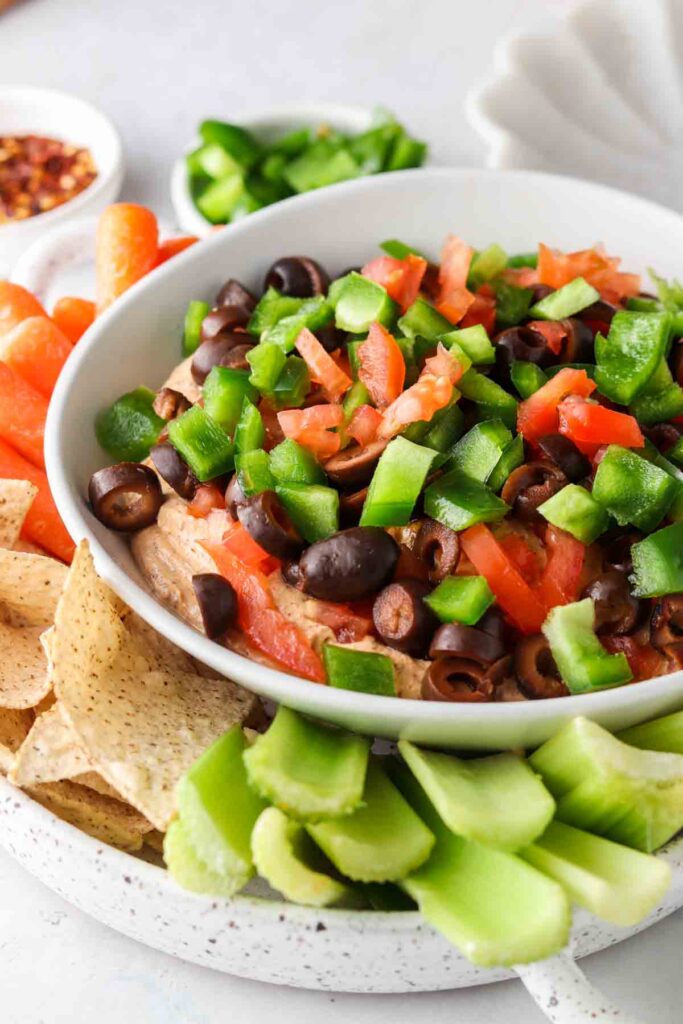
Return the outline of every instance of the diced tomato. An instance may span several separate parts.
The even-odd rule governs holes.
[[[459,324],[465,316],[471,307],[474,301],[474,296],[465,288],[451,290],[448,299],[442,299],[436,303],[436,309],[443,316],[453,325]]]
[[[93,324],[96,314],[95,305],[92,301],[75,297],[63,297],[56,302],[52,315],[53,321],[66,336],[73,345],[77,343],[88,328]]]
[[[624,299],[638,294],[640,290],[640,275],[623,273],[617,269],[620,263],[619,259],[607,256],[600,247],[569,253],[564,253],[549,248],[541,243],[539,247],[538,270],[538,280],[542,283],[557,289],[578,277],[582,277],[600,292],[604,299],[611,302],[618,303]]]
[[[217,485],[210,483],[206,483],[198,486],[192,499],[187,506],[187,512],[195,518],[206,518],[213,509],[225,509],[224,493]]]
[[[317,682],[325,683],[325,673],[321,660],[300,628],[284,616],[275,605],[267,578],[262,572],[248,567],[223,545],[203,545],[213,559],[219,571],[231,584],[236,592],[238,604],[238,624],[252,645],[292,673]]]
[[[631,415],[612,410],[601,405],[566,398],[558,407],[559,419],[559,432],[571,439],[581,451],[590,456],[594,455],[600,445],[618,444],[626,447],[639,448],[644,446],[645,440],[636,419]]]
[[[517,627],[525,634],[534,634],[539,632],[546,616],[546,608],[516,568],[513,562],[500,545],[489,528],[483,524],[476,524],[460,534],[463,550],[475,567],[478,573],[485,577],[501,608]]]
[[[246,565],[258,569],[268,574],[280,565],[279,561],[272,556],[256,542],[240,522],[232,522],[227,527],[223,534],[222,544]]]
[[[313,615],[316,621],[329,627],[334,633],[337,640],[341,643],[350,643],[360,641],[370,633],[372,628],[372,621],[370,617],[362,617],[354,612],[348,605],[322,601],[315,601],[313,609]]]
[[[38,545],[65,562],[70,563],[73,557],[75,546],[59,516],[50,491],[46,475],[42,470],[34,466],[3,441],[0,440],[0,479],[28,480],[39,489],[27,515],[21,533],[23,538]]]
[[[548,348],[557,356],[561,353],[563,345],[568,333],[567,328],[559,321],[551,321],[535,320],[528,323],[527,326],[541,334],[546,340]]]
[[[460,327],[464,329],[471,326],[482,325],[490,336],[495,331],[496,317],[496,307],[495,296],[490,296],[482,293],[482,289],[479,289],[467,311],[460,321]]]
[[[382,414],[372,406],[363,405],[355,410],[345,431],[360,445],[365,446],[374,441],[382,421]]]
[[[632,636],[614,636],[600,637],[601,644],[612,654],[625,653],[635,681],[641,681],[664,674],[670,670],[666,657],[649,645],[639,644]]]
[[[50,398],[60,372],[72,349],[71,343],[53,321],[46,317],[31,317],[24,320],[5,336],[2,342],[2,359],[30,384],[45,397]]]
[[[518,406],[517,429],[529,442],[548,434],[557,432],[558,424],[558,404],[569,395],[576,395],[587,398],[595,389],[596,385],[583,370],[564,368],[533,394]]]
[[[0,338],[14,328],[17,324],[30,317],[47,317],[47,313],[34,295],[20,285],[7,281],[0,281]]]
[[[367,339],[358,347],[358,355],[360,366],[358,376],[369,392],[377,407],[387,407],[401,394],[405,381],[406,366],[400,348],[392,335],[378,321],[371,324]]]
[[[419,421],[430,421],[436,412],[448,405],[453,395],[454,388],[448,376],[437,377],[429,373],[421,375],[417,382],[407,389],[385,410],[378,435],[383,438],[393,437],[411,423]]]
[[[586,550],[585,546],[570,534],[553,527],[547,527],[545,541],[548,560],[536,592],[538,597],[548,610],[558,605],[569,603],[577,599]]]
[[[518,288],[529,288],[539,283],[539,276],[537,268],[529,267],[521,267],[519,268],[507,268],[503,271],[501,276],[504,282]]]
[[[384,287],[391,298],[398,303],[403,312],[416,300],[427,268],[427,260],[410,253],[405,259],[397,259],[387,256],[380,257],[366,264],[361,271],[362,275],[374,281]]]
[[[436,354],[426,359],[421,375],[431,375],[435,377],[439,377],[443,376],[448,377],[452,384],[456,384],[464,374],[465,369],[458,360],[457,356],[447,349],[439,342]]]
[[[97,310],[101,313],[129,288],[157,266],[158,252],[158,227],[156,218],[151,211],[139,205],[130,203],[117,203],[107,207],[99,219],[96,236],[96,280]]]
[[[474,302],[474,295],[467,289],[466,284],[473,254],[473,249],[455,235],[449,235],[442,251],[439,272],[439,291],[436,309],[452,323],[458,323],[467,312]]]
[[[14,447],[35,466],[41,469],[45,468],[43,452],[44,428],[48,405],[47,400],[8,365],[0,360],[0,437]]]
[[[319,459],[323,460],[330,457],[338,452],[341,446],[341,437],[339,433],[324,430],[308,429],[303,431],[295,438],[301,446],[306,448]]]
[[[332,402],[337,402],[352,385],[352,380],[338,365],[310,330],[304,328],[296,339],[296,347],[309,368],[312,380],[321,385],[325,393]]]
[[[320,404],[303,409],[284,410],[278,413],[278,420],[285,436],[296,439],[298,434],[308,430],[323,430],[340,426],[343,422],[344,416],[342,407],[337,404]]]
[[[538,553],[532,549],[522,536],[515,531],[495,536],[496,541],[526,581],[535,586],[542,574],[542,568]]]
[[[200,240],[195,236],[181,236],[168,239],[159,244],[157,252],[157,266],[161,265],[174,256],[182,252]]]

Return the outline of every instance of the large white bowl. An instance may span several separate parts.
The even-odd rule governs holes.
[[[276,204],[181,255],[135,287],[101,318],[72,353],[59,382],[48,414],[46,452],[49,478],[58,507],[73,537],[90,539],[98,569],[117,592],[157,630],[213,668],[272,699],[362,732],[450,747],[492,749],[541,743],[573,715],[584,714],[614,730],[672,710],[683,704],[683,672],[610,691],[555,700],[489,705],[431,703],[384,698],[316,685],[249,661],[208,640],[150,597],[123,538],[105,529],[90,513],[85,498],[89,476],[107,461],[96,442],[92,427],[96,413],[122,393],[143,382],[159,386],[179,358],[181,325],[188,300],[213,297],[226,278],[233,275],[256,289],[273,259],[292,253],[309,253],[334,272],[370,258],[383,238],[400,237],[434,254],[447,231],[455,231],[478,247],[497,240],[510,251],[526,251],[540,241],[572,250],[602,239],[609,252],[621,255],[627,268],[641,271],[655,259],[662,274],[678,274],[683,264],[683,219],[670,211],[630,195],[585,182],[529,172],[427,169],[364,179]]]

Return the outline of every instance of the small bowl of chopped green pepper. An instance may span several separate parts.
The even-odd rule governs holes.
[[[428,154],[427,144],[411,136],[404,126],[389,111],[328,104],[287,107],[237,122],[228,122],[210,119],[200,123],[197,139],[191,149],[175,163],[171,178],[171,195],[178,222],[183,229],[200,236],[205,235],[215,226],[231,223],[274,203],[313,190],[364,176],[423,166]]]

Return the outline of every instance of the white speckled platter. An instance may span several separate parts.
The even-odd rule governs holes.
[[[224,972],[261,981],[314,989],[370,993],[444,990],[488,983],[514,976],[513,971],[475,968],[414,912],[390,913],[310,909],[256,896],[242,895],[230,901],[198,897],[179,888],[162,868],[99,843],[53,815],[6,781],[0,778],[0,844],[43,883],[88,914],[132,938],[177,957]],[[580,958],[620,941],[653,924],[683,905],[683,840],[678,840],[661,853],[673,868],[673,883],[664,903],[638,928],[618,929],[597,920],[582,910],[576,911],[572,939],[572,954]],[[542,997],[574,967],[563,957],[519,971],[524,983]],[[556,1015],[550,1019],[564,1021],[590,1019]],[[576,978],[569,986],[576,992]]]

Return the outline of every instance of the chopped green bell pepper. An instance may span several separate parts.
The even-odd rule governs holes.
[[[308,367],[304,360],[297,356],[289,356],[272,390],[272,396],[278,408],[297,408],[302,405],[310,389],[311,382]]]
[[[211,480],[232,470],[234,465],[234,447],[224,430],[216,423],[202,407],[194,405],[180,417],[168,423],[169,441],[176,449],[200,482]]]
[[[387,171],[401,170],[419,167],[424,161],[427,150],[427,144],[412,138],[401,129],[391,148],[383,169]]]
[[[237,455],[235,459],[236,468],[240,485],[245,495],[251,497],[266,490],[274,490],[277,482],[270,471],[269,456],[263,449],[252,449]]]
[[[600,299],[600,293],[582,277],[578,277],[567,284],[546,296],[530,308],[528,314],[530,318],[548,320],[561,320],[572,316],[589,306]]]
[[[507,267],[507,255],[500,245],[495,243],[475,254],[471,262],[467,284],[468,288],[475,290],[483,284],[496,277]]]
[[[461,379],[458,383],[458,388],[464,397],[474,402],[480,419],[500,418],[506,426],[513,430],[516,426],[518,402],[497,383],[474,370],[470,369]]]
[[[139,387],[121,397],[108,408],[100,413],[96,418],[95,431],[98,443],[116,461],[141,461],[147,457],[152,446],[156,444],[160,434],[166,424],[154,411],[155,392],[145,387]]]
[[[324,484],[326,480],[325,473],[312,453],[292,439],[287,438],[270,451],[270,471],[279,484]]]
[[[390,442],[380,458],[370,483],[360,520],[360,526],[400,526],[408,523],[436,454],[434,450],[414,443],[402,437],[397,437]]]
[[[511,381],[523,400],[528,398],[547,382],[548,378],[542,369],[534,363],[518,360],[512,362],[510,369]]]
[[[351,139],[348,145],[349,151],[361,170],[361,174],[374,174],[382,171],[389,157],[390,151],[401,129],[397,124],[386,124],[371,129]]]
[[[496,493],[500,491],[514,469],[523,464],[525,456],[524,449],[524,440],[522,435],[518,433],[505,448],[497,464],[488,479],[487,486]]]
[[[426,489],[424,497],[424,507],[427,515],[455,531],[463,530],[477,523],[497,521],[503,518],[509,510],[509,506],[495,495],[489,488],[456,470],[454,470],[439,478]]]
[[[644,447],[641,451],[643,457],[664,471],[677,482],[677,487],[674,499],[667,514],[671,520],[676,521],[683,519],[683,471],[660,452],[647,438]]]
[[[572,694],[584,693],[620,685],[629,681],[633,677],[627,658],[623,653],[609,654],[600,642],[594,631],[595,613],[592,598],[587,598],[581,601],[554,607],[542,627],[562,679]]]
[[[643,424],[649,426],[675,418],[683,414],[683,390],[678,383],[674,382],[667,360],[663,357],[644,388],[630,405],[629,411]]]
[[[372,404],[369,393],[365,385],[360,381],[356,381],[349,390],[344,398],[343,403],[344,418],[345,424],[349,423],[354,412],[363,405],[368,404]]]
[[[361,651],[326,643],[323,647],[323,658],[329,685],[339,688],[385,696],[396,696],[393,662],[385,655]]]
[[[395,239],[390,239],[380,243],[380,248],[388,255],[397,259],[404,259],[410,255],[414,255],[426,259],[423,253],[415,248]]]
[[[620,404],[630,404],[644,389],[652,377],[666,352],[671,330],[671,317],[666,313],[643,313],[627,311],[619,311],[614,315],[607,338],[598,333],[595,340],[596,368],[595,379],[599,389],[605,396]]]
[[[598,466],[594,481],[592,495],[617,521],[620,526],[631,524],[646,532],[653,531],[666,514],[676,495],[677,482],[662,469],[652,464],[634,452],[617,445],[610,445]]]
[[[299,483],[278,484],[275,489],[293,524],[303,538],[310,544],[328,537],[339,530],[339,494],[336,489],[323,485]]]
[[[398,327],[403,334],[408,337],[419,337],[435,342],[444,335],[452,331],[453,325],[444,317],[428,302],[422,298],[417,298],[398,321]]]
[[[209,303],[198,300],[193,300],[189,302],[185,316],[184,323],[182,350],[183,356],[187,357],[193,354],[199,346],[201,339],[201,329],[203,321],[210,310]]]
[[[356,272],[352,272],[346,277],[337,297],[335,309],[335,323],[338,328],[357,334],[368,331],[372,323],[376,321],[387,327],[392,325],[396,318],[398,308],[382,286]]]
[[[209,416],[228,434],[233,433],[239,419],[245,399],[252,400],[257,397],[257,390],[250,384],[249,372],[220,366],[214,366],[205,380],[202,390],[204,401],[204,407]]]
[[[250,384],[261,393],[271,395],[284,368],[287,358],[284,351],[279,345],[266,342],[262,342],[251,349],[247,354],[247,360],[251,368],[251,373],[249,379]]]
[[[527,267],[532,268],[536,268],[538,263],[538,252],[527,253],[515,254],[509,257],[506,265],[511,268],[522,268]]]
[[[454,403],[436,413],[428,423],[424,424],[427,428],[420,440],[421,444],[438,452],[445,453],[461,435],[464,429],[464,415],[458,405]]]
[[[262,416],[259,410],[249,399],[245,398],[235,431],[234,440],[236,452],[241,453],[262,448],[265,438],[265,430]]]
[[[496,295],[496,323],[499,328],[515,326],[527,317],[533,296],[532,290],[515,286],[502,281],[497,281],[492,284]]]
[[[678,465],[683,465],[683,435],[673,446],[667,453],[667,458]]]
[[[589,545],[608,529],[611,520],[608,513],[585,488],[575,484],[569,484],[539,506],[538,511],[548,522],[569,533],[584,544]]]
[[[626,309],[630,311],[645,312],[649,313],[654,312],[661,312],[664,308],[659,300],[651,298],[637,296],[628,298],[626,302]]]
[[[446,469],[456,469],[472,479],[485,483],[500,460],[505,449],[512,440],[512,433],[499,418],[476,423],[455,445],[450,453]]]
[[[443,623],[457,622],[467,625],[475,625],[493,603],[495,599],[485,578],[481,576],[448,576],[424,599],[427,604]]]
[[[336,143],[327,139],[320,139],[289,163],[283,172],[283,176],[290,187],[298,194],[359,177],[362,172],[360,166],[347,149],[338,147]]]
[[[314,332],[331,323],[334,318],[334,309],[323,297],[319,296],[304,300],[299,309],[294,313],[281,319],[274,325],[263,332],[260,340],[280,345],[285,352],[290,352],[294,347],[297,339],[304,327]]]
[[[247,326],[248,333],[260,337],[275,326],[281,319],[291,316],[299,311],[306,300],[292,296],[283,295],[273,287],[269,287],[260,299],[255,307]]]
[[[483,325],[479,324],[470,327],[451,331],[443,335],[438,339],[449,348],[455,343],[469,358],[473,364],[482,365],[487,365],[495,363],[495,350]]]
[[[650,598],[683,591],[683,521],[679,521],[652,534],[632,546],[633,572],[631,579],[635,596]]]

